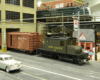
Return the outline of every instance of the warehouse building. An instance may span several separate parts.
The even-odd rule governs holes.
[[[1,37],[2,35],[2,50],[3,52],[7,51],[6,35],[7,32],[15,31],[26,32],[36,32],[36,19],[33,18],[36,18],[36,0],[0,0],[0,32],[2,33]]]

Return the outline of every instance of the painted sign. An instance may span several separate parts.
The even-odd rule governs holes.
[[[79,40],[87,40],[83,32],[82,32],[80,36],[79,35]]]
[[[60,4],[55,4],[55,8],[63,8],[64,6],[64,4],[62,3]]]
[[[74,20],[74,30],[77,31],[78,29],[78,20]]]

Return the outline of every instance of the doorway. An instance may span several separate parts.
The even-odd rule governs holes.
[[[81,43],[81,46],[84,50],[84,43]]]

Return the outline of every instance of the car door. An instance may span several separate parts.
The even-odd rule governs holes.
[[[4,61],[2,57],[0,57],[0,68],[3,68],[4,63],[3,65]]]

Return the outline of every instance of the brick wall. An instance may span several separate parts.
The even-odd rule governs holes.
[[[53,1],[42,3],[41,4],[39,9],[38,7],[38,10],[42,10],[53,9],[59,7],[57,8],[64,7],[73,7],[77,5],[83,5],[73,0],[60,0],[58,1]]]

